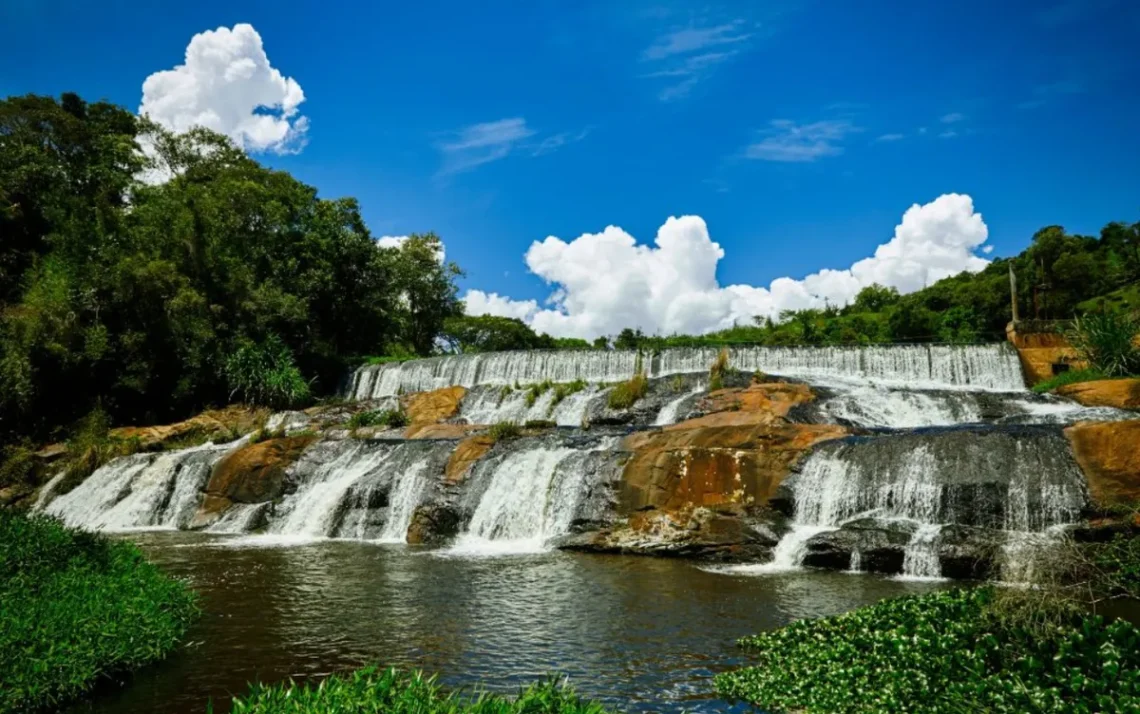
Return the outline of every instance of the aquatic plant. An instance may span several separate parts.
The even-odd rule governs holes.
[[[290,682],[275,685],[251,684],[249,694],[233,700],[231,714],[323,714],[327,712],[342,714],[371,714],[378,711],[387,714],[606,714],[601,704],[580,699],[569,687],[552,680],[523,689],[513,698],[479,691],[471,695],[443,690],[434,678],[419,673],[371,667],[344,675],[334,675],[315,684]]]
[[[887,600],[837,617],[798,621],[786,627],[742,640],[741,645],[756,654],[754,666],[719,675],[715,684],[722,695],[774,709],[800,711],[813,714],[987,712],[1017,714],[1028,712],[1126,712],[1140,708],[1140,631],[1122,619],[1107,625],[1100,617],[1075,615],[1043,634],[1041,628],[1026,629],[1003,618],[991,605],[996,595],[990,587]]]
[[[181,582],[168,577],[144,559],[135,545],[68,528],[47,517],[30,517],[7,510],[0,510],[0,653],[0,712],[26,712],[57,706],[91,689],[98,680],[163,658],[176,646],[197,614],[195,595]]]
[[[532,407],[540,396],[553,387],[554,383],[549,379],[540,383],[534,384],[528,388],[526,393],[525,402],[528,407]]]
[[[567,397],[584,390],[588,387],[588,383],[581,379],[576,379],[575,381],[567,383],[559,383],[554,386],[554,393],[548,411],[548,416],[554,411],[555,407],[563,401]]]

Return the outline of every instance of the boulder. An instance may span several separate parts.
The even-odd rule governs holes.
[[[1101,508],[1109,508],[1134,505],[1140,501],[1140,420],[1110,422],[1081,422],[1065,429],[1065,434],[1071,444],[1075,457],[1088,482],[1090,494],[1095,505]]]
[[[1065,385],[1055,390],[1056,394],[1073,399],[1083,405],[1090,407],[1111,407],[1122,409],[1140,410],[1140,378],[1099,380]]]
[[[412,425],[406,428],[403,433],[404,438],[413,439],[463,439],[475,433],[485,430],[486,426],[478,425],[449,423]]]
[[[853,553],[858,552],[860,556],[860,571],[894,574],[901,572],[905,555],[905,547],[910,541],[916,526],[913,522],[867,518],[851,522],[836,530],[819,533],[808,540],[803,565],[838,570],[850,569]]]
[[[706,415],[667,427],[667,429],[711,427],[777,423],[786,419],[793,408],[812,401],[816,397],[808,385],[782,382],[751,384],[742,388],[728,388],[715,391],[699,400],[696,405],[696,410]]]
[[[215,465],[206,486],[203,501],[191,524],[191,528],[207,527],[214,522],[235,503],[253,504],[272,501],[284,495],[287,469],[316,438],[309,434],[268,440],[248,445],[229,454]]]
[[[451,505],[446,503],[426,503],[417,507],[412,517],[406,536],[406,543],[414,545],[439,545],[449,541],[460,533],[461,519],[459,512]]]
[[[416,393],[403,396],[400,401],[411,425],[435,424],[453,418],[459,414],[461,402],[467,392],[467,388],[460,386],[451,386],[431,391]]]

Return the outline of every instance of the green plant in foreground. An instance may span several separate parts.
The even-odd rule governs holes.
[[[45,517],[28,517],[5,509],[0,513],[0,712],[26,712],[57,706],[91,689],[99,679],[164,658],[180,641],[197,612],[195,595],[182,583],[164,575],[131,544],[71,529]]]
[[[629,380],[613,387],[607,398],[608,406],[613,409],[625,409],[630,407],[643,397],[648,392],[648,380],[644,373],[638,372]]]
[[[521,435],[521,429],[519,425],[514,422],[505,421],[491,425],[487,433],[496,442],[502,440],[515,438]]]
[[[1069,370],[1058,374],[1033,386],[1032,391],[1041,394],[1051,392],[1063,386],[1083,382],[1100,380],[1109,378],[1106,374],[1096,369],[1086,369],[1084,370]]]
[[[1131,712],[1140,707],[1140,631],[1120,619],[1107,625],[1098,617],[1072,615],[1046,630],[1016,626],[991,607],[996,595],[990,587],[887,600],[837,617],[798,621],[784,628],[741,640],[741,645],[755,653],[753,666],[716,676],[716,687],[722,695],[774,709],[819,714],[922,714],[980,712],[1019,714],[1027,712]]]
[[[419,673],[371,667],[343,675],[334,675],[316,684],[283,683],[275,685],[251,684],[249,694],[233,700],[232,714],[373,714],[379,712],[386,714],[605,714],[605,710],[600,704],[580,699],[570,688],[551,681],[530,686],[513,698],[489,693],[466,694],[443,690],[433,678]]]

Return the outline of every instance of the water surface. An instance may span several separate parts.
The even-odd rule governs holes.
[[[641,712],[724,711],[731,707],[713,694],[711,676],[748,660],[734,645],[737,638],[799,619],[832,615],[889,597],[927,591],[939,585],[902,582],[866,575],[806,571],[762,576],[733,575],[704,571],[691,562],[656,558],[549,553],[492,558],[450,557],[425,549],[344,541],[321,541],[289,547],[234,546],[235,541],[184,532],[130,534],[154,560],[174,575],[188,579],[202,595],[203,615],[188,637],[192,644],[169,659],[132,676],[124,686],[106,686],[92,699],[70,709],[74,712],[201,714],[212,697],[217,712],[228,712],[230,696],[245,692],[248,682],[309,678],[369,663],[421,668],[436,673],[449,685],[470,686],[478,682],[503,693],[551,674],[565,676],[582,694],[603,700],[616,710]]]

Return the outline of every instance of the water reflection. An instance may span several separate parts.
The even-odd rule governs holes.
[[[874,577],[804,571],[764,577],[729,575],[703,571],[690,563],[665,559],[561,554],[469,559],[434,557],[430,551],[332,540],[288,548],[236,548],[200,534],[164,533],[135,536],[153,558],[175,575],[187,577],[203,597],[204,616],[190,635],[194,644],[168,661],[134,676],[126,687],[107,687],[93,700],[73,708],[75,712],[199,714],[213,697],[217,711],[226,711],[231,694],[243,692],[248,682],[310,677],[372,662],[436,671],[450,685],[484,684],[492,690],[509,691],[550,674],[565,674],[581,692],[625,711],[724,711],[728,705],[713,698],[711,677],[745,657],[733,644],[741,636],[780,626],[794,619],[830,615],[887,597],[933,589],[931,584],[898,582]]]

